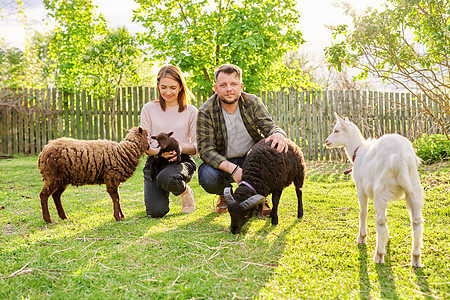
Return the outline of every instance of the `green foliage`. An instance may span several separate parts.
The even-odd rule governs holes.
[[[6,86],[14,87],[18,87],[20,84],[20,79],[24,77],[24,67],[25,61],[23,52],[19,49],[14,47],[13,48],[9,48],[2,46],[0,49],[0,87],[8,87]]]
[[[126,28],[122,27],[115,30],[111,30],[107,29],[105,35],[96,37],[91,45],[87,48],[83,58],[83,63],[89,67],[85,74],[89,78],[90,84],[88,90],[92,93],[104,99],[111,99],[117,86],[119,87],[125,77],[128,83],[136,85],[139,80],[136,67],[134,60],[141,56],[141,52],[138,47],[134,37],[132,37]]]
[[[320,90],[319,84],[312,82],[309,74],[305,72],[304,67],[301,60],[294,57],[288,58],[286,55],[281,62],[272,66],[272,70],[273,74],[279,74],[274,77],[274,81],[272,84],[274,91],[278,90],[283,87],[288,88],[292,88],[298,91],[310,90]]]
[[[64,0],[47,0],[43,2],[51,17],[53,17],[57,24],[55,29],[53,38],[49,46],[49,53],[50,57],[56,64],[57,75],[55,79],[57,87],[69,91],[82,89],[89,86],[89,78],[86,76],[89,72],[92,66],[85,64],[83,58],[88,48],[94,44],[95,38],[107,33],[106,23],[102,15],[95,15],[95,7],[90,0],[76,0],[72,1]]]
[[[295,2],[291,0],[265,1],[248,0],[240,1],[210,1],[202,0],[198,1],[184,0],[179,1],[165,0],[139,0],[140,7],[135,11],[134,20],[143,24],[148,31],[139,35],[141,42],[148,45],[148,51],[153,60],[168,62],[177,65],[184,71],[190,73],[191,85],[193,89],[202,89],[206,91],[211,91],[214,78],[214,69],[223,63],[234,63],[244,70],[243,79],[246,91],[255,92],[265,89],[272,89],[279,84],[279,76],[274,67],[280,64],[282,58],[289,50],[296,49],[303,41],[301,32],[295,28],[299,19],[299,14],[295,9]]]
[[[52,76],[53,71],[47,54],[48,48],[48,43],[51,37],[35,31],[26,47],[24,51],[17,48],[9,48],[3,45],[0,49],[0,87],[4,87],[17,88],[21,87],[32,88],[41,88],[46,87],[52,83]]]
[[[422,159],[425,164],[431,164],[436,162],[440,162],[444,160],[450,160],[450,141],[444,135],[438,134],[431,135],[423,134],[420,138],[414,141],[413,144],[416,150],[418,156]]]
[[[69,219],[64,221],[59,219],[51,199],[48,204],[55,224],[47,224],[42,220],[39,196],[42,182],[36,166],[37,156],[0,160],[0,273],[0,299],[73,299],[77,298],[90,299],[230,299],[234,298],[271,299],[414,299],[429,298],[446,299],[450,298],[448,258],[450,251],[450,237],[446,234],[450,220],[450,164],[423,165],[420,170],[425,196],[424,216],[425,220],[423,259],[425,267],[412,270],[408,265],[410,258],[411,225],[404,200],[390,203],[388,221],[391,239],[385,264],[375,265],[371,258],[375,248],[375,214],[373,205],[369,204],[367,246],[358,246],[356,242],[359,209],[354,184],[341,171],[347,169],[349,164],[329,163],[310,163],[303,193],[305,215],[301,221],[296,218],[296,200],[293,185],[285,189],[280,202],[279,212],[280,222],[276,227],[270,225],[270,219],[251,219],[241,234],[234,236],[229,231],[229,214],[218,215],[213,212],[214,196],[204,192],[195,175],[190,184],[195,194],[197,209],[193,214],[181,214],[181,198],[171,195],[171,210],[165,218],[147,220],[143,201],[142,160],[136,172],[119,190],[125,219],[121,222],[114,221],[112,204],[104,186],[69,187],[62,196],[62,202]]]
[[[330,63],[339,70],[345,65],[360,68],[363,72],[357,77],[366,78],[369,74],[400,86],[408,90],[421,100],[420,93],[431,101],[420,100],[422,107],[418,109],[432,116],[442,129],[446,136],[450,139],[448,116],[450,112],[450,105],[448,77],[450,62],[448,55],[450,48],[450,20],[447,16],[450,6],[450,1],[388,0],[387,8],[383,11],[369,10],[359,15],[351,11],[347,13],[353,17],[353,28],[343,25],[334,28],[333,35],[337,43],[326,49],[326,56]],[[439,109],[434,111],[433,104]]]

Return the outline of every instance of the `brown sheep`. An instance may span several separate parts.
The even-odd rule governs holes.
[[[90,141],[67,138],[60,138],[49,142],[38,156],[38,165],[44,184],[40,195],[43,218],[48,223],[52,222],[48,208],[48,197],[52,195],[60,219],[67,219],[61,203],[61,195],[70,183],[76,186],[98,184],[106,184],[107,190],[113,201],[114,217],[118,221],[124,218],[120,205],[118,190],[119,184],[131,177],[139,164],[140,158],[148,147],[148,131],[140,127],[134,127],[127,131],[127,135],[124,140],[119,143],[106,140],[94,140]]]

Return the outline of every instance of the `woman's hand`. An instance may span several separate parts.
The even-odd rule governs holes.
[[[166,159],[170,162],[176,161],[177,157],[177,153],[174,149],[173,151],[170,151],[161,153],[161,156]]]
[[[159,153],[159,148],[154,148],[150,146],[149,149],[146,150],[145,153],[150,156],[155,155]]]

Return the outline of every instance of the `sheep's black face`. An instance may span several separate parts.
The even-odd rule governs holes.
[[[234,234],[236,234],[240,232],[243,226],[248,220],[252,217],[254,210],[253,208],[245,210],[241,207],[239,203],[235,204],[227,207],[230,214],[231,220],[230,231]]]
[[[230,214],[231,220],[230,231],[234,234],[239,233],[242,227],[253,215],[259,202],[264,201],[264,196],[258,194],[254,194],[252,189],[246,186],[240,186],[236,189],[235,193],[231,194],[231,188],[228,187],[224,189],[224,196],[226,201],[228,205],[228,210]]]

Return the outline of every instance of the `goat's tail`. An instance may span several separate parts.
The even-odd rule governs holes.
[[[416,204],[422,207],[423,197],[423,190],[421,185],[418,171],[418,167],[420,162],[415,155],[405,155],[401,161],[398,166],[397,180],[398,184],[402,187],[406,195],[414,195],[413,199],[415,199],[414,202],[420,202]]]

